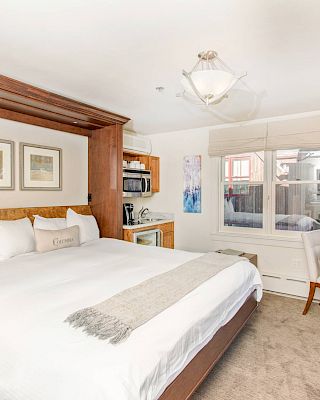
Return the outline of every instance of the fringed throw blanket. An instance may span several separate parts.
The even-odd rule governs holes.
[[[177,302],[186,295],[222,270],[241,260],[239,257],[215,253],[208,253],[200,257],[185,263],[178,267],[165,273],[158,275],[130,288],[125,290],[102,302],[91,307],[80,310],[70,315],[65,321],[77,328],[83,328],[86,333],[103,340],[109,338],[111,343],[116,344],[128,338],[132,331],[145,323],[163,311]]]

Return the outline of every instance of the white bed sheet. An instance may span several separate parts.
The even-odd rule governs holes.
[[[33,254],[22,256],[0,263],[0,400],[156,400],[200,349],[210,340],[217,330],[231,319],[251,292],[257,288],[258,302],[262,295],[261,279],[257,269],[247,261],[241,261],[216,275],[177,303],[134,331],[127,341],[116,346],[89,336],[63,322],[68,315],[78,309],[92,305],[148,278],[171,269],[189,260],[198,257],[200,253],[195,253],[142,246],[111,239],[101,239],[77,248],[69,248],[43,254]]]

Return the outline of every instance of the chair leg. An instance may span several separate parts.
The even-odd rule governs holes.
[[[308,299],[304,310],[303,313],[303,315],[306,315],[309,310],[310,307],[312,303],[315,292],[315,291],[317,284],[314,282],[310,282],[310,286]]]

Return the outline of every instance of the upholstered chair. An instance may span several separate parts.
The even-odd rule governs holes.
[[[317,287],[320,288],[320,230],[315,230],[308,232],[302,233],[302,236],[307,260],[309,277],[310,281],[310,287],[308,299],[304,310],[302,315],[306,315],[311,305]]]

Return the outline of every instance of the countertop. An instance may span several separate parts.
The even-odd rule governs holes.
[[[149,227],[166,223],[171,223],[175,221],[172,219],[164,219],[162,220],[155,221],[143,223],[142,224],[130,225],[123,225],[123,229],[127,229],[131,230],[140,228]]]

